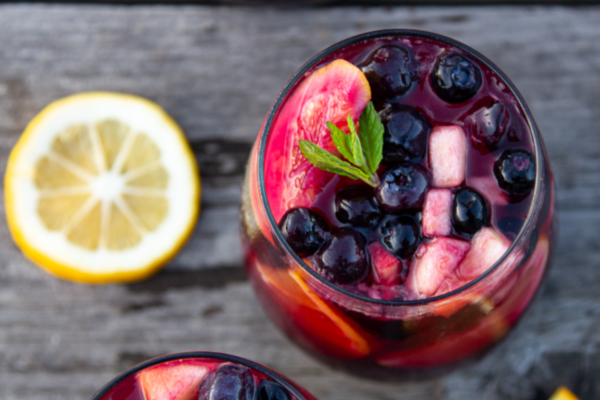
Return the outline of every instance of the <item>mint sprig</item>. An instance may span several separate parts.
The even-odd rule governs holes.
[[[300,151],[313,165],[323,170],[345,176],[354,179],[359,179],[376,188],[380,183],[377,174],[377,170],[382,159],[383,140],[384,128],[380,118],[371,102],[369,102],[360,117],[359,122],[359,129],[357,134],[355,123],[349,114],[347,118],[348,127],[351,132],[347,134],[329,121],[326,124],[331,134],[333,143],[339,152],[347,161],[341,159],[320,147],[316,143],[306,140],[299,140]]]

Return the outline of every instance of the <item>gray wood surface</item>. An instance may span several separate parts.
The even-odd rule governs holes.
[[[432,6],[483,5],[520,5],[524,6],[537,5],[556,5],[573,6],[599,4],[600,0],[60,0],[60,3],[84,3],[107,4],[143,4],[147,5],[156,4],[164,4],[168,5],[179,4],[214,5],[228,5],[288,8],[294,8],[318,6],[323,7],[356,6]],[[38,0],[35,2],[50,3],[56,3],[56,0]],[[31,0],[15,0],[15,2],[23,2],[23,3],[34,2]]]
[[[62,96],[87,90],[108,90],[134,93],[157,101],[181,124],[194,148],[203,175],[203,212],[190,243],[157,277],[132,285],[85,286],[55,279],[25,260],[10,238],[4,218],[0,222],[0,398],[8,400],[86,399],[118,373],[145,359],[165,353],[190,350],[225,351],[261,362],[289,375],[322,400],[381,399],[436,399],[542,400],[559,384],[569,385],[585,400],[600,400],[600,180],[600,8],[521,7],[385,8],[340,8],[293,10],[265,10],[221,7],[2,5],[0,9],[0,171],[4,173],[7,156],[28,121],[46,104]],[[245,159],[265,113],[285,81],[309,57],[334,42],[365,31],[392,27],[416,28],[443,33],[471,45],[495,61],[517,84],[530,106],[544,135],[557,181],[560,231],[554,266],[542,292],[516,330],[505,341],[477,363],[432,380],[406,383],[371,382],[330,370],[295,348],[266,318],[244,277],[238,240],[238,201]]]

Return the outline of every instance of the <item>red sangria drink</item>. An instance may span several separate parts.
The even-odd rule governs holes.
[[[312,396],[292,381],[256,363],[237,357],[219,353],[199,352],[192,352],[167,355],[149,360],[116,377],[96,394],[91,400],[315,400]]]
[[[262,127],[248,165],[242,201],[243,237],[246,269],[261,302],[272,319],[294,341],[323,360],[348,369],[374,371],[396,368],[408,370],[446,365],[477,354],[507,335],[531,301],[546,270],[553,241],[553,182],[542,140],[526,103],[510,80],[484,56],[457,41],[431,33],[402,30],[389,30],[363,34],[338,43],[314,57],[293,76],[275,102]]]

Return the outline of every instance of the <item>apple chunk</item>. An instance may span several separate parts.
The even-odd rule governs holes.
[[[196,364],[188,363],[169,363],[165,364],[160,364],[142,371],[137,377],[138,382],[144,394],[145,400],[195,400],[198,395],[199,385],[208,373],[208,368]]]
[[[368,249],[370,254],[373,270],[373,280],[378,284],[389,286],[394,285],[399,283],[401,268],[401,261],[399,260],[387,250],[383,245],[376,241],[369,244]]]
[[[434,295],[443,282],[453,273],[464,258],[470,247],[469,243],[461,240],[445,237],[438,237],[432,242],[426,245],[424,253],[421,258],[416,261],[412,267],[407,280],[407,286],[421,296],[428,297]]]
[[[430,238],[441,236],[446,236],[450,235],[452,227],[451,222],[452,192],[448,189],[430,189],[426,195],[422,219],[422,226],[423,236]]]
[[[429,141],[429,162],[432,173],[433,186],[439,188],[446,188],[457,187],[465,180],[467,159],[467,139],[464,130],[459,126],[454,125],[452,126],[440,126],[436,127],[431,131]]]
[[[510,242],[502,235],[493,229],[488,227],[483,227],[473,238],[471,244],[471,248],[461,264],[458,272],[463,279],[470,280],[474,279],[482,274],[495,264],[510,246]]]

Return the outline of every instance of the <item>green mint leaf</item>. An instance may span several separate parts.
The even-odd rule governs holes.
[[[371,173],[368,166],[367,166],[360,140],[358,136],[354,122],[349,114],[347,117],[347,121],[350,132],[350,141],[352,153],[354,160],[354,164],[362,170],[368,175],[371,175]]]
[[[354,164],[355,163],[349,138],[349,135],[348,135],[332,123],[327,121],[326,124],[331,134],[333,142],[340,154],[349,161]]]
[[[299,145],[301,152],[311,164],[323,170],[345,176],[354,179],[359,179],[376,188],[380,181],[376,173],[382,158],[384,127],[372,103],[369,102],[360,117],[358,134],[355,124],[350,115],[347,116],[349,135],[330,122],[325,122],[331,134],[333,143],[339,152],[348,162],[344,161],[320,147],[315,143],[305,140],[299,140]]]
[[[359,122],[359,135],[368,170],[371,174],[375,174],[383,157],[382,153],[383,149],[383,143],[384,127],[371,101],[369,102],[361,115]]]
[[[323,170],[341,175],[346,176],[352,179],[359,179],[372,186],[376,186],[376,182],[374,181],[372,176],[365,174],[363,171],[347,162],[344,161],[333,155],[327,151],[322,149],[316,144],[307,140],[299,140],[299,145],[301,153],[306,157],[308,161],[315,166]]]

